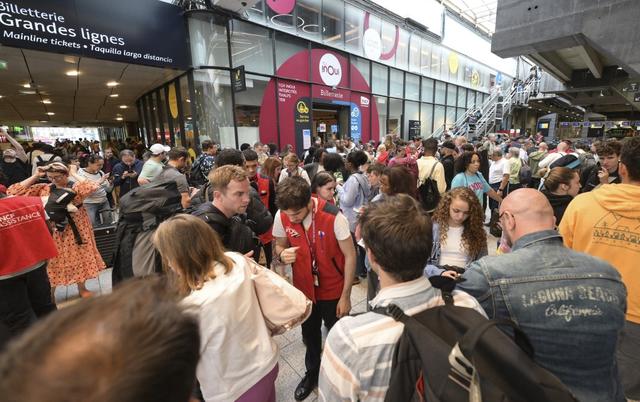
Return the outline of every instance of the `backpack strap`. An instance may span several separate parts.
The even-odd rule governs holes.
[[[446,306],[453,306],[454,304],[453,296],[451,292],[447,290],[440,289],[442,298],[443,299]]]
[[[435,169],[435,168],[439,162],[439,161],[436,160],[436,161],[432,167],[432,168],[428,177],[427,176],[427,180],[430,179],[431,179],[433,173]]]
[[[390,304],[383,307],[376,307],[370,311],[383,315],[389,316],[395,320],[406,324],[410,317],[404,313],[404,312],[401,308],[394,304]]]

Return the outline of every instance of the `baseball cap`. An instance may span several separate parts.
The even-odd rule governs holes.
[[[3,157],[16,158],[17,155],[15,150],[13,149],[7,149],[3,151]]]
[[[156,143],[157,144],[153,144],[150,148],[150,152],[154,155],[158,155],[164,152],[167,152],[171,149],[169,148],[171,147],[160,144]]]

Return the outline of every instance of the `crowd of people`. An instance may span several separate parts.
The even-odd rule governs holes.
[[[101,149],[98,143],[64,141],[25,149],[6,133],[0,133],[10,144],[0,165],[0,239],[4,257],[0,263],[0,338],[11,339],[0,354],[0,394],[12,401],[60,400],[275,401],[279,350],[273,336],[301,324],[306,374],[292,392],[295,400],[304,400],[317,388],[320,401],[384,401],[394,375],[397,350],[405,324],[379,311],[394,304],[408,315],[451,304],[470,309],[486,319],[510,320],[528,339],[534,364],[554,375],[579,401],[638,401],[640,392],[640,278],[634,270],[640,255],[640,137],[583,144],[565,140],[550,145],[542,137],[506,138],[492,134],[471,144],[465,137],[403,140],[391,135],[378,144],[336,139],[324,143],[318,138],[309,149],[297,153],[288,145],[279,153],[275,144],[244,144],[237,150],[203,140],[199,155],[182,147],[119,141]],[[163,183],[172,183],[178,205],[172,216],[164,216],[142,237],[160,257],[163,270],[133,268],[149,277],[122,280],[110,295],[95,297],[84,284],[105,268],[92,229],[104,223],[106,210],[114,221],[126,196]],[[55,286],[77,285],[83,301],[56,313]],[[351,315],[351,288],[366,279],[367,313]],[[488,248],[488,226],[498,228],[498,255]],[[323,326],[329,331],[323,346]],[[134,257],[134,266],[147,263]]]

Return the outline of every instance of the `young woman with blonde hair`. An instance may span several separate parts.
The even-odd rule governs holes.
[[[444,194],[432,217],[433,225],[432,235],[433,239],[432,254],[425,271],[428,276],[442,275],[454,278],[459,275],[455,270],[447,269],[447,266],[464,268],[474,261],[488,254],[487,247],[487,237],[483,226],[484,216],[480,203],[474,192],[466,187],[457,187]]]
[[[154,245],[161,255],[165,269],[175,284],[176,289],[184,298],[183,303],[194,308],[199,317],[201,338],[201,357],[197,370],[197,376],[205,401],[275,402],[275,382],[278,372],[278,346],[271,337],[263,316],[252,278],[251,262],[239,253],[225,252],[221,240],[214,230],[202,220],[190,215],[179,214],[160,224],[154,236]]]

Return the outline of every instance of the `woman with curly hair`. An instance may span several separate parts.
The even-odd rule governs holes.
[[[455,278],[459,275],[455,270],[447,269],[447,267],[453,267],[464,268],[474,261],[488,254],[487,247],[487,237],[483,226],[484,216],[480,203],[474,192],[466,187],[457,187],[444,194],[432,217],[433,223],[433,239],[432,254],[425,270],[427,276],[443,275]]]

